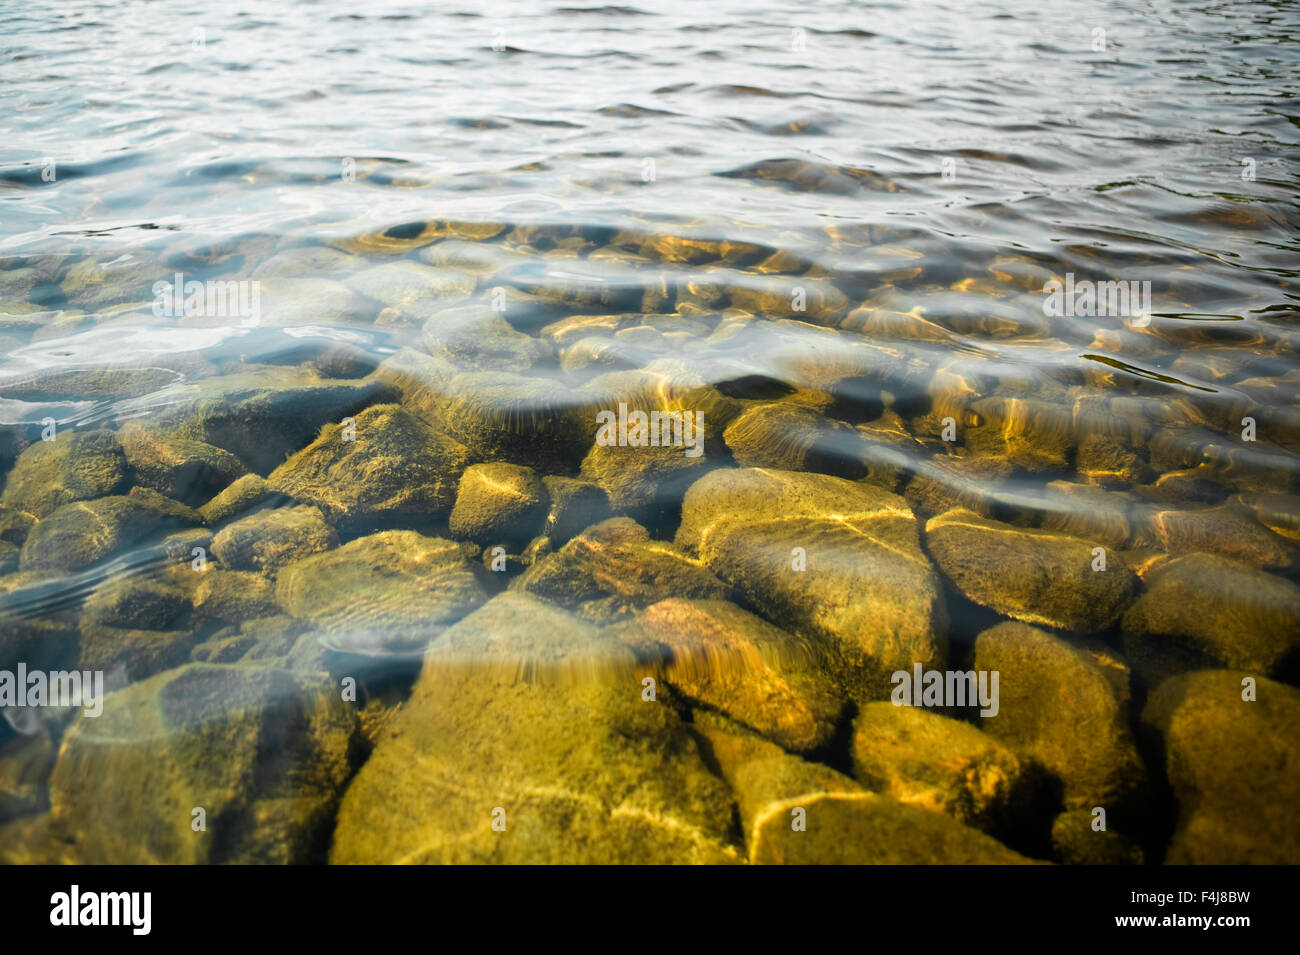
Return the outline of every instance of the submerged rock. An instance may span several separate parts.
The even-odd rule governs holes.
[[[0,744],[0,821],[7,821],[17,817],[43,811],[48,805],[47,780],[55,762],[56,748],[48,732],[41,732],[31,736],[19,736]],[[0,850],[0,860],[10,864],[15,860],[8,859]]]
[[[392,393],[375,378],[352,383],[326,380],[296,368],[274,367],[174,386],[144,399],[155,413],[151,420],[157,428],[229,451],[239,457],[250,470],[264,476],[313,439],[323,425],[357,413]]]
[[[954,509],[931,519],[926,526],[926,543],[938,566],[960,591],[972,601],[1017,620],[1085,633],[1105,630],[1115,623],[1133,595],[1138,580],[1117,553],[1105,554],[1106,570],[1095,570],[1098,543],[1054,531],[1023,528],[987,519],[967,510]]]
[[[94,623],[112,626],[161,630],[168,629],[189,607],[189,601],[182,590],[164,583],[140,577],[128,577],[123,579],[110,580],[96,589],[87,600],[83,609],[84,619]]]
[[[686,494],[676,542],[735,587],[764,617],[826,650],[843,693],[860,702],[890,696],[890,674],[918,663],[941,668],[946,652],[947,617],[938,576],[920,548],[915,518],[903,499],[881,489],[829,476],[770,470],[716,470],[695,483]]]
[[[1295,551],[1287,542],[1259,524],[1249,512],[1243,512],[1230,505],[1200,510],[1170,510],[1160,511],[1149,516],[1146,533],[1161,548],[1175,555],[1200,552],[1240,561],[1264,568],[1288,567],[1294,562]]]
[[[855,721],[852,740],[853,776],[869,789],[904,803],[946,814],[967,825],[986,830],[1004,825],[1027,797],[1031,779],[1026,766],[1014,752],[995,738],[964,722],[912,706],[899,706],[889,701],[866,704]]]
[[[1125,614],[1122,624],[1125,654],[1150,686],[1157,686],[1173,675],[1187,670],[1214,668],[1238,669],[1263,676],[1274,675],[1300,657],[1300,586],[1240,562],[1205,554],[1192,554],[1169,561],[1148,575],[1146,590]]]
[[[764,467],[824,473],[851,479],[862,478],[867,472],[867,445],[860,433],[846,424],[828,418],[809,408],[787,403],[774,403],[755,406],[733,421],[725,431],[725,440],[736,462],[743,466]]]
[[[694,728],[736,795],[749,862],[760,864],[999,864],[1031,862],[982,832],[963,825],[943,814],[907,804],[870,792],[850,778],[826,766],[802,760],[714,715],[696,712]]]
[[[608,496],[599,486],[591,482],[559,476],[544,476],[542,480],[549,502],[547,513],[543,526],[543,531],[554,545],[562,545],[584,529],[605,520],[611,516]]]
[[[360,654],[396,654],[416,652],[450,625],[487,600],[486,572],[473,566],[456,543],[410,531],[387,531],[354,540],[332,551],[303,559],[282,569],[276,584],[276,600],[292,617],[309,622],[314,640],[327,649]]]
[[[1166,773],[1179,809],[1178,821],[1164,861],[1174,865],[1293,864],[1300,855],[1300,818],[1294,810],[1300,799],[1300,690],[1247,672],[1232,670],[1204,670],[1170,678],[1151,695],[1142,714],[1142,723],[1158,736],[1163,752]],[[1255,700],[1243,700],[1245,678],[1255,679]]]
[[[320,508],[328,520],[343,528],[369,529],[380,523],[402,520],[426,520],[448,510],[454,501],[457,480],[469,459],[465,446],[395,405],[380,405],[361,411],[350,424],[328,424],[311,444],[285,462],[268,477],[268,488]]]
[[[245,513],[275,495],[263,477],[255,474],[247,474],[234,481],[227,487],[198,509],[200,515],[207,525],[216,526]]]
[[[81,861],[90,864],[302,863],[320,860],[328,839],[328,824],[339,794],[352,769],[356,716],[330,687],[283,671],[192,663],[107,696],[101,717],[74,721],[67,732],[50,783],[52,811]],[[206,832],[192,829],[195,808],[206,811]]]
[[[1141,848],[1120,832],[1112,829],[1097,830],[1093,828],[1094,817],[1090,809],[1076,809],[1059,814],[1053,821],[1051,832],[1052,855],[1055,862],[1071,865],[1140,865],[1145,861]]]
[[[235,570],[252,571],[273,577],[280,568],[304,557],[337,546],[338,538],[333,528],[326,524],[319,509],[311,506],[298,506],[260,511],[229,524],[214,536],[211,549],[225,568]]]
[[[244,465],[235,455],[211,445],[170,434],[137,421],[131,421],[119,428],[117,437],[138,483],[191,506],[202,504],[246,472]]]
[[[198,638],[194,631],[187,629],[152,629],[103,625],[91,622],[82,624],[80,653],[76,667],[81,670],[101,671],[111,674],[117,671],[129,682],[138,681],[185,663]]]
[[[595,431],[594,413],[588,410],[586,399],[552,380],[489,372],[461,374],[437,383],[437,391],[428,398],[433,407],[412,412],[446,429],[449,434],[468,447],[474,460],[504,460],[546,471],[570,473],[587,448]]]
[[[625,447],[595,444],[582,460],[580,473],[582,478],[599,486],[607,495],[612,509],[653,525],[661,522],[669,511],[674,509],[687,488],[702,474],[715,465],[704,456],[688,457],[680,447]]]
[[[436,312],[423,326],[424,343],[436,358],[445,360],[466,371],[485,371],[493,369],[516,372],[526,371],[545,358],[553,357],[550,345],[514,329],[502,316],[487,305],[470,305]]]
[[[1122,440],[1103,433],[1090,433],[1081,438],[1078,445],[1075,464],[1079,476],[1092,484],[1110,488],[1128,488],[1141,483],[1146,471],[1145,463],[1138,451]]]
[[[664,679],[690,699],[718,709],[789,750],[810,751],[829,741],[844,704],[822,673],[818,653],[794,636],[726,601],[669,598],[651,606],[634,620],[615,629],[617,635],[636,650],[640,658],[660,670]]]
[[[154,492],[136,488],[130,494],[105,497],[92,501],[64,505],[36,524],[28,536],[21,552],[20,566],[24,570],[46,569],[67,572],[79,569],[171,529],[199,523],[197,512]]]
[[[508,547],[522,544],[536,536],[546,516],[548,503],[546,486],[531,468],[504,462],[471,465],[461,477],[454,505],[449,520],[449,529],[454,537],[473,540],[485,544],[500,544]]]
[[[736,861],[737,852],[727,841],[732,809],[725,784],[709,773],[675,712],[662,702],[644,702],[632,652],[617,640],[532,596],[505,592],[445,633],[430,649],[410,700],[387,723],[371,757],[348,789],[339,813],[330,860],[335,863],[664,863]]]
[[[964,442],[967,449],[977,456],[1001,459],[1030,472],[1061,471],[1067,469],[1074,444],[1071,410],[1067,407],[1036,399],[995,397],[977,400],[970,405],[980,422],[964,430]]]
[[[193,608],[199,615],[229,623],[240,623],[246,620],[277,614],[280,609],[274,597],[274,586],[263,574],[209,567],[203,574],[193,593]]]
[[[544,597],[570,609],[578,609],[603,623],[673,596],[685,599],[723,599],[731,594],[728,586],[669,542],[650,540],[647,530],[626,517],[611,519],[587,529],[556,552],[540,559],[511,584],[513,588]]]
[[[982,632],[975,641],[975,670],[999,672],[999,712],[980,721],[983,731],[1045,768],[1059,784],[1066,809],[1111,808],[1141,799],[1146,794],[1146,774],[1129,727],[1127,666],[1114,654],[1099,645],[1078,645],[1024,624],[1007,622]]]
[[[126,460],[119,442],[111,432],[101,430],[85,432],[64,432],[50,441],[37,441],[19,455],[6,481],[0,501],[6,506],[26,512],[37,518],[43,518],[65,504],[108,496],[125,490],[127,477]]]

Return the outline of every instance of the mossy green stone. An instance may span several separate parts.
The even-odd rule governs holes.
[[[341,790],[352,771],[357,718],[331,686],[278,670],[209,664],[188,664],[109,695],[99,718],[74,720],[65,736],[50,783],[52,811],[80,860],[90,864],[300,863],[322,860],[328,838],[328,825]],[[192,828],[196,807],[206,811],[206,831]]]
[[[1155,733],[1161,745],[1166,774],[1178,806],[1178,821],[1164,861],[1176,865],[1287,865],[1300,860],[1300,819],[1295,810],[1300,798],[1300,690],[1245,671],[1215,669],[1182,674],[1163,682],[1147,701],[1141,723]],[[1253,702],[1242,698],[1247,677],[1255,681]]]
[[[381,733],[373,754],[348,790],[340,810],[330,860],[335,863],[664,863],[737,861],[737,851],[728,841],[732,809],[726,785],[709,772],[676,713],[662,702],[644,702],[632,652],[621,643],[538,598],[506,592],[444,634],[429,651],[412,695]]]

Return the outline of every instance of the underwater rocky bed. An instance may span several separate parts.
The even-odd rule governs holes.
[[[994,254],[938,269],[909,251],[906,230],[826,228],[816,257],[761,243],[587,227],[436,220],[314,246],[271,236],[165,260],[156,268],[55,254],[10,258],[0,274],[0,411],[0,671],[100,673],[103,710],[5,705],[0,730],[0,860],[12,863],[441,862],[1295,863],[1300,860],[1300,500],[1296,485],[1300,424],[1293,339],[1264,315],[1246,328],[1157,317],[1145,324],[1047,315],[1041,289],[1063,273],[1045,256]],[[257,322],[198,308],[158,323],[148,288],[174,271],[258,281]],[[1110,360],[1015,361],[1083,348]]]

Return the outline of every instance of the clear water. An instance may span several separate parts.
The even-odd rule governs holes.
[[[783,457],[780,429],[738,462],[716,432],[713,460],[828,472],[904,494],[921,521],[959,502],[1017,526],[1094,530],[1117,512],[1128,530],[1106,544],[1140,574],[1190,550],[1253,561],[1269,577],[1296,582],[1300,365],[1297,360],[1297,5],[1290,3],[734,3],[583,6],[570,0],[524,3],[211,4],[166,2],[0,4],[0,426],[7,472],[52,419],[60,435],[159,420],[189,392],[223,376],[294,369],[326,382],[370,383],[404,347],[429,352],[427,322],[444,312],[470,324],[439,368],[544,379],[572,394],[602,374],[638,368],[751,405],[777,401],[810,407],[845,430],[800,458]],[[82,601],[107,579],[160,574],[159,534],[82,564],[27,567],[16,531],[5,554],[5,612],[83,633]],[[159,314],[157,288],[180,272],[186,281],[258,282],[258,314]],[[1119,314],[1047,314],[1044,284],[1068,281],[1149,283],[1149,305]],[[945,586],[952,652],[960,660],[978,631],[1003,618]],[[337,414],[284,422],[292,437],[261,460],[243,438],[224,445],[263,477]],[[447,513],[434,508],[404,520],[333,520],[341,543],[394,527],[447,536]],[[375,663],[357,706],[393,707],[411,686],[411,661],[395,653],[389,681]],[[53,819],[43,769],[12,783],[8,813],[21,823]],[[1187,546],[1159,535],[1157,514],[1214,509],[1231,517]],[[9,760],[57,742],[66,723],[22,720],[3,732]],[[1129,465],[1114,470],[1080,454],[1081,439],[1119,420]],[[240,626],[195,612],[167,629],[187,646],[240,633]],[[521,370],[490,340],[489,311],[538,344]],[[582,314],[615,316],[584,347],[554,324]],[[562,450],[532,463],[541,474],[577,476],[584,454]],[[1134,836],[1159,848],[1177,813],[1168,802]],[[655,539],[674,537],[676,500],[639,518]],[[420,272],[413,292],[374,268],[398,261]],[[115,677],[128,683],[185,663],[185,653]],[[847,755],[833,746],[813,758],[846,770]],[[1118,623],[1091,636],[1122,650]],[[426,368],[424,385],[440,394],[447,380]],[[1300,626],[1283,600],[1278,629]],[[1132,720],[1150,689],[1137,679]],[[1285,663],[1270,675],[1295,685]]]

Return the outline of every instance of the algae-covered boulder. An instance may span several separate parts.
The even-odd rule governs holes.
[[[78,651],[79,641],[76,629],[58,620],[23,618],[5,609],[0,609],[0,670],[14,672],[21,661],[30,670],[55,670],[66,669],[74,664]]]
[[[240,623],[246,620],[278,614],[280,609],[275,599],[275,589],[270,580],[260,574],[208,566],[192,594],[193,609],[202,616],[231,623]]]
[[[148,396],[148,407],[155,412],[150,420],[158,429],[224,449],[238,456],[251,471],[265,475],[282,463],[288,455],[307,445],[326,423],[338,422],[391,395],[392,391],[378,381],[342,382],[323,379],[306,370],[278,366],[231,375],[207,378],[198,382],[180,384]]]
[[[898,706],[891,702],[875,702],[865,705],[854,722],[851,753],[854,777],[869,789],[904,803],[946,814],[967,825],[987,830],[1004,825],[1028,796],[1031,779],[1024,762],[1009,747],[967,723],[913,706]]]
[[[46,783],[54,764],[55,746],[48,731],[29,735],[21,735],[0,743],[0,822],[42,811],[46,806],[48,798]],[[0,853],[0,861],[7,861],[4,855]]]
[[[251,571],[272,576],[283,566],[310,555],[337,546],[337,534],[324,520],[318,508],[305,505],[259,511],[229,524],[215,535],[212,542],[212,551],[227,569]]]
[[[1099,543],[1053,531],[1023,528],[984,518],[968,510],[954,509],[932,518],[926,525],[926,543],[939,568],[969,600],[1017,620],[1085,633],[1105,630],[1115,623],[1136,590],[1137,578],[1116,553],[1094,553]],[[1105,559],[1105,570],[1094,569],[1101,557]]]
[[[1175,556],[1198,552],[1213,554],[1264,568],[1280,568],[1292,565],[1298,552],[1292,544],[1260,524],[1254,515],[1228,504],[1222,506],[1197,510],[1165,510],[1149,515],[1146,533],[1161,548]]]
[[[417,404],[415,413],[439,425],[468,448],[474,460],[504,460],[532,467],[540,471],[570,473],[589,445],[595,430],[594,415],[586,398],[550,379],[492,372],[463,373],[430,384],[435,390],[428,408]]]
[[[696,711],[694,729],[735,793],[749,862],[760,864],[1001,864],[1031,862],[984,833],[963,825],[944,814],[904,804],[886,796],[870,792],[852,779],[818,763],[807,762],[747,733],[724,718]]]
[[[1167,562],[1148,577],[1146,590],[1129,609],[1122,621],[1125,654],[1135,669],[1153,688],[1174,674],[1191,669],[1222,668],[1240,669],[1258,675],[1272,675],[1291,666],[1300,654],[1300,586],[1243,563],[1206,554],[1193,554]]]
[[[1128,511],[1129,499],[1125,495],[1090,485],[1054,480],[1046,485],[1043,503],[1042,527],[1088,540],[1095,540],[1097,544],[1110,548],[1122,548],[1129,542],[1132,532]]]
[[[546,516],[548,501],[546,489],[542,481],[531,468],[506,462],[494,462],[469,466],[461,477],[449,521],[449,529],[454,537],[471,540],[484,544],[519,545],[536,537]]]
[[[100,717],[75,719],[66,734],[50,783],[52,811],[82,860],[89,864],[301,863],[321,860],[328,840],[328,824],[341,789],[352,770],[356,717],[333,688],[280,670],[191,663],[107,696]],[[205,811],[206,831],[195,831],[195,809]]]
[[[512,583],[512,587],[549,599],[565,607],[582,610],[594,620],[612,619],[670,597],[709,599],[727,598],[731,591],[727,585],[671,543],[651,540],[643,527],[626,517],[611,519],[589,528],[558,551],[537,561]]]
[[[276,494],[271,489],[264,478],[255,474],[247,474],[234,481],[198,509],[203,521],[211,526],[217,526],[232,518],[240,515],[265,502]]]
[[[378,522],[429,518],[452,507],[457,481],[469,458],[463,445],[393,404],[370,407],[357,415],[351,425],[333,424],[323,428],[316,440],[275,470],[268,478],[269,488],[320,508],[331,522],[341,526],[373,527]]]
[[[606,493],[614,511],[625,513],[646,523],[656,523],[675,507],[685,491],[697,478],[717,464],[702,455],[690,458],[681,447],[627,447],[598,444],[593,445],[581,463],[580,477],[601,487]]]
[[[470,563],[459,546],[449,540],[427,537],[413,531],[387,531],[354,540],[332,551],[303,559],[282,569],[276,582],[276,598],[282,608],[294,618],[309,622],[316,642],[329,649],[362,654],[416,653],[451,624],[480,606],[487,598],[486,572]]]
[[[1058,863],[1072,865],[1141,865],[1144,861],[1144,854],[1140,847],[1119,831],[1110,828],[1094,829],[1095,818],[1090,809],[1077,809],[1061,813],[1054,818],[1051,829],[1052,858]]]
[[[35,442],[19,455],[6,481],[0,502],[41,519],[65,504],[108,496],[125,490],[127,476],[126,459],[116,438],[111,432],[101,430],[85,432],[65,432],[48,441]]]
[[[542,478],[549,502],[543,530],[553,544],[558,545],[565,543],[584,529],[605,520],[611,516],[608,496],[599,486],[591,482],[560,476],[547,476]]]
[[[920,548],[915,516],[902,498],[878,488],[830,476],[760,469],[716,470],[695,483],[686,494],[676,542],[731,584],[767,619],[823,648],[832,662],[830,670],[848,697],[860,701],[889,697],[891,673],[919,662],[931,668],[944,665],[947,617],[938,576]]]
[[[411,697],[381,733],[373,754],[349,788],[340,809],[330,861],[336,863],[666,863],[735,861],[738,853],[727,841],[733,808],[725,784],[708,771],[675,711],[662,702],[644,700],[631,649],[538,598],[507,591],[446,632],[430,649]]]
[[[237,456],[217,447],[171,434],[137,421],[133,421],[121,426],[117,436],[137,483],[192,506],[200,505],[245,473],[246,469]]]
[[[726,601],[669,598],[652,605],[630,622],[620,625],[613,631],[638,652],[638,656],[661,672],[662,678],[690,699],[719,710],[791,751],[810,751],[829,741],[844,704],[822,671],[821,654],[809,644]]]
[[[756,405],[734,420],[725,430],[725,441],[737,464],[749,467],[765,467],[796,471],[812,471],[853,479],[862,478],[867,472],[867,443],[860,433],[846,424],[827,418],[810,408],[784,403]]]
[[[1141,722],[1160,738],[1165,770],[1178,806],[1178,822],[1164,861],[1168,864],[1295,864],[1300,858],[1300,818],[1294,810],[1300,799],[1300,690],[1253,674],[1232,670],[1206,670],[1178,675],[1161,684],[1148,700]],[[1244,681],[1254,680],[1252,700]]]
[[[154,629],[105,625],[86,620],[81,627],[80,651],[76,667],[81,670],[103,671],[131,682],[141,680],[184,663],[198,639],[196,633],[189,629]]]
[[[1074,444],[1071,409],[1066,406],[1030,398],[991,397],[974,401],[971,406],[977,422],[964,430],[964,444],[968,451],[980,458],[994,458],[1031,472],[1060,471],[1067,467]]]
[[[1059,783],[1065,808],[1106,808],[1133,803],[1146,793],[1146,774],[1129,727],[1128,698],[1129,672],[1123,661],[1100,645],[1076,644],[1024,624],[1008,622],[982,632],[975,641],[975,670],[999,673],[999,712],[980,721],[983,731],[1042,766]]]
[[[184,592],[178,588],[159,581],[138,577],[129,577],[108,580],[98,587],[88,598],[83,609],[84,619],[90,622],[111,626],[140,628],[158,630],[168,629],[189,608],[189,602]]]
[[[0,506],[0,541],[21,547],[36,520],[36,516],[20,507]]]
[[[172,529],[198,523],[199,519],[196,512],[155,492],[134,488],[130,494],[105,497],[92,501],[64,505],[36,524],[24,542],[19,565],[24,570],[46,569],[67,572],[79,569]]]

